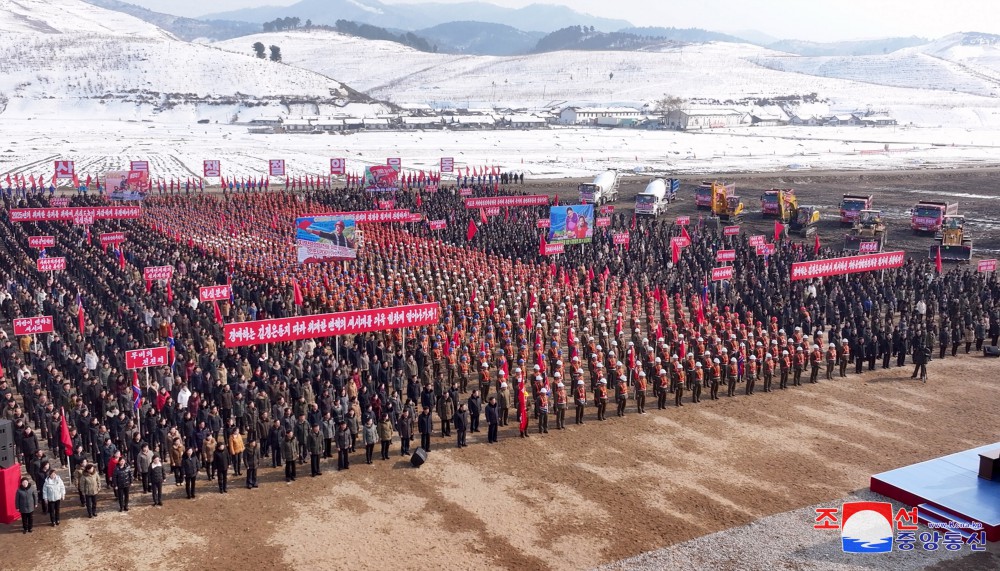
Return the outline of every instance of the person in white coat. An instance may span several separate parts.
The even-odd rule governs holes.
[[[43,497],[49,508],[50,523],[53,527],[58,526],[60,522],[60,508],[61,502],[65,497],[66,492],[63,480],[58,474],[55,469],[50,469],[44,482],[42,492]]]

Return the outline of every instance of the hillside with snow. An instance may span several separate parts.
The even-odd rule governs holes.
[[[104,9],[76,0],[5,0],[0,3],[0,77],[5,78],[0,88],[0,110],[7,116],[81,115],[117,119],[145,119],[163,115],[185,120],[206,119],[228,122],[234,118],[285,108],[288,104],[307,100],[311,105],[345,105],[360,98],[347,87],[325,74],[224,51],[214,47],[184,42],[152,25],[125,14]]]
[[[813,58],[794,56],[751,45],[716,42],[636,52],[569,51],[521,56],[476,56],[423,53],[389,42],[371,41],[317,29],[252,35],[212,45],[246,54],[252,41],[281,45],[284,59],[291,64],[335,76],[375,98],[401,103],[427,103],[439,106],[541,107],[555,104],[620,102],[640,105],[660,98],[666,93],[689,100],[730,105],[753,100],[816,93],[832,112],[870,109],[890,113],[902,123],[974,127],[1000,126],[1000,100],[992,95],[1000,90],[989,76],[990,72],[971,59],[968,65],[910,49],[883,56],[864,56],[853,58]],[[842,65],[825,64],[831,60],[845,60]]]

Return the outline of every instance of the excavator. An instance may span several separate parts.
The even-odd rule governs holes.
[[[850,233],[845,236],[844,250],[864,254],[881,252],[885,246],[887,229],[879,210],[861,210],[855,219]]]
[[[965,217],[960,215],[945,215],[942,226],[936,237],[937,244],[932,245],[929,250],[930,259],[936,259],[939,249],[942,261],[965,262],[971,261],[973,253],[973,241],[964,231]]]
[[[762,216],[765,218],[771,217],[776,219],[783,223],[788,223],[795,217],[795,211],[799,208],[794,189],[771,189],[764,192],[761,196],[761,206]]]
[[[735,185],[726,185],[716,182],[712,182],[712,196],[711,209],[713,216],[717,217],[720,221],[733,222],[740,222],[742,219],[742,214],[744,209],[744,205],[740,198],[735,192]]]
[[[808,237],[816,233],[818,224],[820,217],[820,212],[817,207],[809,206],[797,206],[790,221],[789,229],[790,233],[804,237]]]

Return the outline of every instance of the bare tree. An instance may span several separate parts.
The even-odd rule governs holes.
[[[662,98],[656,101],[654,107],[654,111],[661,116],[665,116],[670,112],[680,109],[684,102],[681,98],[668,94],[664,94]]]

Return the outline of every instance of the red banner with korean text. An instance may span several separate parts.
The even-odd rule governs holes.
[[[229,301],[231,294],[231,285],[217,285],[215,286],[200,287],[199,292],[199,300],[203,302],[220,301],[224,300]]]
[[[66,257],[47,257],[45,258],[41,258],[37,260],[37,267],[38,271],[57,271],[66,269]]]
[[[142,210],[140,206],[109,206],[107,207],[76,207],[54,208],[21,208],[9,210],[9,219],[14,222],[65,221],[71,221],[83,218],[91,218],[95,220],[106,219],[132,219],[141,217]]]
[[[889,269],[901,267],[905,261],[905,252],[900,251],[881,253],[793,263],[791,270],[791,280],[793,281],[812,278]]]
[[[982,273],[992,272],[996,271],[997,261],[996,259],[986,259],[978,262],[977,267],[977,272]]]
[[[544,247],[543,255],[552,255],[561,254],[565,252],[565,245],[562,243],[546,243]]]
[[[13,320],[13,329],[16,336],[50,333],[53,333],[53,318],[50,316],[38,316],[27,318],[18,318]]]
[[[114,245],[122,243],[126,240],[125,232],[111,232],[109,233],[101,233],[99,236],[100,244],[103,246],[110,245]]]
[[[172,266],[156,266],[154,267],[144,267],[143,274],[144,280],[148,281],[167,280],[171,279],[174,269]]]
[[[224,346],[233,347],[292,341],[314,338],[335,336],[434,324],[440,320],[440,306],[437,302],[393,307],[296,317],[227,324],[224,328]]]
[[[29,236],[28,241],[29,247],[39,249],[53,247],[55,246],[55,240],[54,236]]]
[[[736,250],[717,250],[716,261],[719,262],[734,262],[736,258]]]
[[[465,205],[467,209],[507,207],[544,206],[549,204],[549,196],[545,195],[528,195],[524,196],[505,196],[474,198],[469,198],[465,200]]]
[[[712,269],[712,281],[732,280],[734,273],[734,266],[725,266],[721,267],[717,267]]]
[[[130,370],[150,367],[165,366],[168,364],[168,351],[167,347],[157,347],[144,349],[126,351],[126,369]]]
[[[740,231],[740,226],[726,226],[723,230],[724,236],[734,236],[739,235]]]

